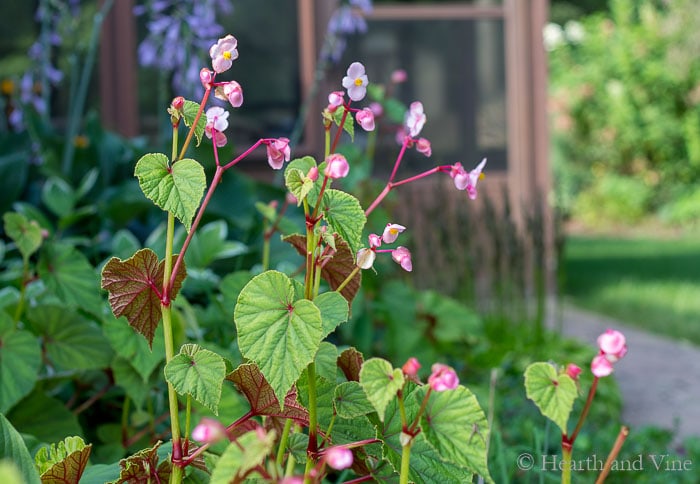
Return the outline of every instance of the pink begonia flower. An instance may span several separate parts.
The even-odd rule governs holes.
[[[371,110],[375,117],[379,117],[383,115],[384,111],[383,107],[380,103],[376,102],[372,102],[371,104],[370,102],[369,109]]]
[[[222,132],[228,128],[228,122],[227,120],[229,113],[221,107],[215,106],[208,109],[206,113],[207,122],[205,126],[205,133],[207,137],[211,139],[214,138],[214,142],[217,147],[222,147],[227,143],[226,135]]]
[[[417,376],[417,373],[421,366],[418,360],[414,357],[410,357],[402,367],[403,373],[408,376],[414,378]]]
[[[314,166],[309,169],[309,171],[306,176],[312,181],[316,181],[318,178],[319,173],[318,170],[318,166]]]
[[[294,194],[290,192],[287,192],[285,198],[286,203],[291,204],[289,205],[294,205],[298,203],[298,200]]]
[[[409,110],[406,116],[405,125],[408,130],[408,134],[412,137],[416,137],[422,129],[426,121],[426,116],[423,110],[422,102],[416,101],[410,104]]]
[[[290,154],[289,139],[282,137],[271,141],[267,145],[267,151],[268,163],[272,168],[277,170],[282,168],[285,161],[290,161]]]
[[[395,242],[399,234],[403,232],[407,228],[403,226],[398,224],[388,223],[386,226],[382,235],[382,239],[385,243],[389,244]]]
[[[408,272],[412,272],[412,264],[410,251],[406,247],[400,246],[393,250],[391,254],[394,261],[398,263],[402,268]]]
[[[223,439],[227,436],[226,428],[219,421],[204,417],[196,427],[192,431],[191,436],[193,440],[204,443],[213,443]]]
[[[469,172],[468,181],[466,188],[469,198],[473,200],[477,198],[477,191],[476,189],[477,181],[483,177],[482,171],[488,159],[484,158],[477,167]]]
[[[336,446],[328,448],[324,454],[324,457],[327,464],[334,469],[341,470],[351,467],[353,463],[353,455],[351,449]]]
[[[230,104],[235,108],[240,107],[243,103],[243,95],[242,88],[238,82],[234,81],[230,81],[223,86],[223,92]]]
[[[612,363],[623,357],[626,353],[627,349],[625,336],[620,332],[616,330],[608,329],[606,332],[600,335],[597,340],[598,345],[600,349],[608,358]]]
[[[303,484],[303,478],[299,477],[295,477],[291,476],[293,477],[286,477],[282,479],[279,483],[280,484]]]
[[[334,91],[329,94],[328,99],[329,104],[327,108],[329,112],[333,112],[344,103],[344,93],[341,91]]]
[[[368,83],[368,78],[366,74],[364,65],[358,62],[354,62],[348,67],[347,74],[342,80],[342,85],[347,91],[349,98],[353,101],[360,101],[365,97]]]
[[[450,175],[453,179],[455,186],[459,190],[465,190],[469,182],[469,175],[462,166],[460,162],[456,162],[451,168]]]
[[[578,378],[581,372],[581,368],[576,365],[572,363],[570,363],[569,365],[568,363],[566,370],[566,374],[574,380],[578,380]]]
[[[438,392],[455,389],[459,383],[459,379],[454,369],[446,365],[438,363],[436,363],[431,366],[432,373],[429,378],[428,382],[432,390]]]
[[[430,141],[425,138],[419,138],[416,143],[416,150],[420,153],[421,153],[427,157],[430,157],[432,153]]]
[[[398,70],[394,70],[391,74],[391,82],[397,84],[401,83],[406,82],[407,78],[407,74],[405,70],[403,69],[396,69]]]
[[[341,154],[336,153],[329,156],[326,161],[326,166],[324,174],[329,177],[333,179],[344,178],[349,172],[349,165],[345,157]]]
[[[382,243],[382,239],[379,235],[375,234],[371,234],[369,235],[369,239],[370,247],[373,248],[380,247]]]
[[[213,71],[210,70],[206,68],[202,68],[199,74],[201,83],[205,89],[209,88],[210,85],[213,79]]]
[[[591,366],[591,370],[595,377],[604,377],[610,375],[613,371],[613,365],[604,354],[599,354],[592,359]]]
[[[238,59],[237,43],[237,39],[230,34],[220,39],[210,49],[209,53],[212,60],[212,65],[215,72],[221,73],[231,68],[233,60]]]
[[[374,115],[371,109],[367,108],[364,108],[356,113],[356,120],[365,131],[373,131],[375,128],[375,124]]]
[[[372,267],[376,258],[376,255],[375,251],[367,248],[362,248],[358,250],[356,257],[356,265],[362,269],[368,269]]]

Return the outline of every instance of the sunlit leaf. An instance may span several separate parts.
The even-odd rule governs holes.
[[[558,374],[553,365],[543,362],[536,362],[527,367],[525,373],[525,385],[527,397],[533,401],[544,415],[557,424],[563,434],[567,434],[567,423],[575,400],[578,395],[576,385],[572,378],[565,374]]]
[[[224,359],[214,352],[204,349],[194,344],[186,344],[181,347],[180,353],[172,358],[165,366],[165,376],[167,381],[172,384],[176,391],[182,395],[189,394],[196,400],[218,414],[218,407],[221,396],[223,381],[226,375],[226,365]]]
[[[132,327],[146,338],[151,346],[155,332],[161,317],[161,294],[164,271],[164,261],[159,262],[156,255],[151,249],[142,249],[129,259],[123,261],[115,257],[111,258],[104,267],[102,273],[102,287],[109,292],[109,302],[115,317],[125,316]],[[186,275],[184,264],[182,264],[173,285],[171,299],[175,298]],[[173,264],[177,258],[173,255]]]
[[[168,159],[165,155],[158,153],[150,153],[143,156],[136,164],[135,175],[145,196],[155,203],[160,208],[171,213],[181,221],[188,232],[206,186],[206,178],[203,167],[195,160],[186,158],[178,161],[170,166]]]
[[[339,190],[331,189],[326,189],[323,195],[321,210],[325,219],[333,231],[339,234],[341,238],[347,242],[352,252],[356,253],[361,244],[362,231],[366,222],[364,211],[356,197]]]
[[[360,384],[364,390],[368,399],[378,413],[380,420],[383,420],[386,407],[390,401],[394,400],[398,391],[402,388],[404,381],[403,372],[399,369],[394,369],[389,362],[380,358],[372,358],[364,362],[360,374]]]
[[[267,455],[273,451],[276,434],[274,431],[267,432],[262,438],[256,431],[251,431],[238,438],[235,442],[231,442],[219,459],[211,475],[211,484],[228,484],[231,482],[241,482],[241,478],[247,475],[247,473],[259,465],[263,463]]]
[[[200,104],[186,99],[183,106],[183,112],[185,125],[189,128],[191,128],[193,124],[200,107]],[[198,121],[194,133],[197,141],[196,145],[199,146],[206,127],[206,117],[203,111]]]
[[[49,447],[41,447],[34,458],[41,474],[41,480],[43,484],[53,484],[78,483],[88,463],[88,459],[91,453],[92,445],[86,445],[84,441],[79,437],[68,437],[57,444],[53,444]]]

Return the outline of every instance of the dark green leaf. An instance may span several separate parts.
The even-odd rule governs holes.
[[[0,414],[0,455],[4,459],[8,459],[15,464],[23,477],[26,484],[40,484],[41,482],[33,460],[22,438],[18,432],[1,412]]]
[[[38,370],[41,364],[41,347],[36,337],[27,331],[21,330],[14,330],[14,323],[6,312],[0,310],[0,413],[5,413],[15,404],[25,396],[30,393],[36,382]]]

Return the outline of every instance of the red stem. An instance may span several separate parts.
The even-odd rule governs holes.
[[[573,447],[576,438],[584,422],[589,410],[598,385],[599,377],[594,377],[593,382],[589,391],[587,399],[576,427],[570,438],[569,436],[565,441]],[[566,436],[562,436],[563,443]]]
[[[343,105],[344,110],[342,118],[339,126],[330,149],[330,154],[334,153],[340,138],[343,128],[345,121],[350,110],[350,103],[353,101],[348,101],[347,105]]]

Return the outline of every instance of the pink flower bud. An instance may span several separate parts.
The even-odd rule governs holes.
[[[293,193],[289,192],[287,192],[286,197],[286,202],[291,205],[299,203],[296,197]]]
[[[204,417],[200,422],[193,430],[191,436],[193,440],[204,443],[213,443],[223,439],[223,438],[227,437],[226,428],[219,421]]]
[[[407,74],[405,70],[401,69],[396,69],[398,70],[394,70],[391,74],[391,81],[396,84],[402,83],[406,81],[407,79]]]
[[[615,361],[623,356],[626,352],[626,340],[624,335],[620,331],[609,329],[606,332],[600,335],[597,340],[598,345],[601,351],[607,355],[615,357]]]
[[[382,237],[383,241],[388,244],[395,242],[398,237],[398,235],[404,231],[405,227],[401,225],[397,224],[388,223],[384,230]]]
[[[172,100],[171,104],[172,108],[179,111],[183,108],[185,100],[183,96],[177,96]]]
[[[402,268],[408,272],[412,272],[412,264],[410,251],[404,247],[400,246],[392,251],[392,257]]]
[[[610,375],[613,371],[613,367],[611,362],[607,359],[605,355],[599,354],[592,359],[591,366],[591,370],[595,377],[604,377]]]
[[[318,173],[319,175],[318,168],[315,166],[313,166],[309,171],[307,174],[307,178],[308,178],[313,181],[316,181],[318,178]]]
[[[290,154],[289,139],[283,137],[271,141],[267,143],[267,151],[268,163],[272,168],[277,170],[282,168],[285,161],[290,161]]]
[[[432,373],[429,378],[428,382],[432,390],[438,392],[455,389],[459,383],[458,377],[454,369],[446,365],[438,363],[436,363],[431,366]]]
[[[238,82],[234,81],[231,81],[223,86],[223,91],[226,98],[232,106],[232,107],[237,108],[241,106],[243,102],[243,95],[242,88]]]
[[[303,478],[299,477],[285,477],[278,483],[281,484],[303,484]]]
[[[426,116],[421,102],[417,101],[410,104],[409,110],[406,116],[405,125],[408,131],[408,134],[412,137],[416,137],[422,129],[426,121]]]
[[[210,85],[213,79],[213,75],[214,73],[208,69],[204,68],[202,68],[199,74],[201,83],[205,89],[209,88]]]
[[[416,150],[420,153],[424,154],[426,157],[430,157],[432,153],[430,141],[425,138],[419,138],[417,142],[416,143]]]
[[[344,92],[340,91],[334,91],[329,94],[328,98],[329,104],[327,108],[330,113],[334,112],[337,108],[343,104],[344,100]]]
[[[356,120],[365,131],[374,131],[375,127],[374,113],[368,108],[364,108],[356,113]]]
[[[382,240],[380,236],[376,234],[370,234],[369,237],[369,243],[371,248],[373,248],[380,247],[382,243]]]
[[[410,357],[403,366],[402,369],[403,373],[408,376],[414,378],[417,376],[417,373],[421,366],[418,360],[414,357]]]
[[[362,248],[357,251],[356,260],[356,265],[362,269],[368,269],[372,267],[376,257],[375,251],[367,248]]]
[[[566,374],[574,380],[578,380],[579,375],[582,371],[581,368],[576,365],[572,363],[570,363],[569,365],[568,363],[566,370]]]
[[[350,449],[343,447],[335,446],[327,449],[324,455],[327,464],[334,469],[341,470],[349,468],[353,463],[353,455]]]
[[[333,179],[344,178],[349,172],[349,165],[345,157],[341,154],[336,153],[329,156],[326,161],[326,168],[324,174],[329,177]]]

